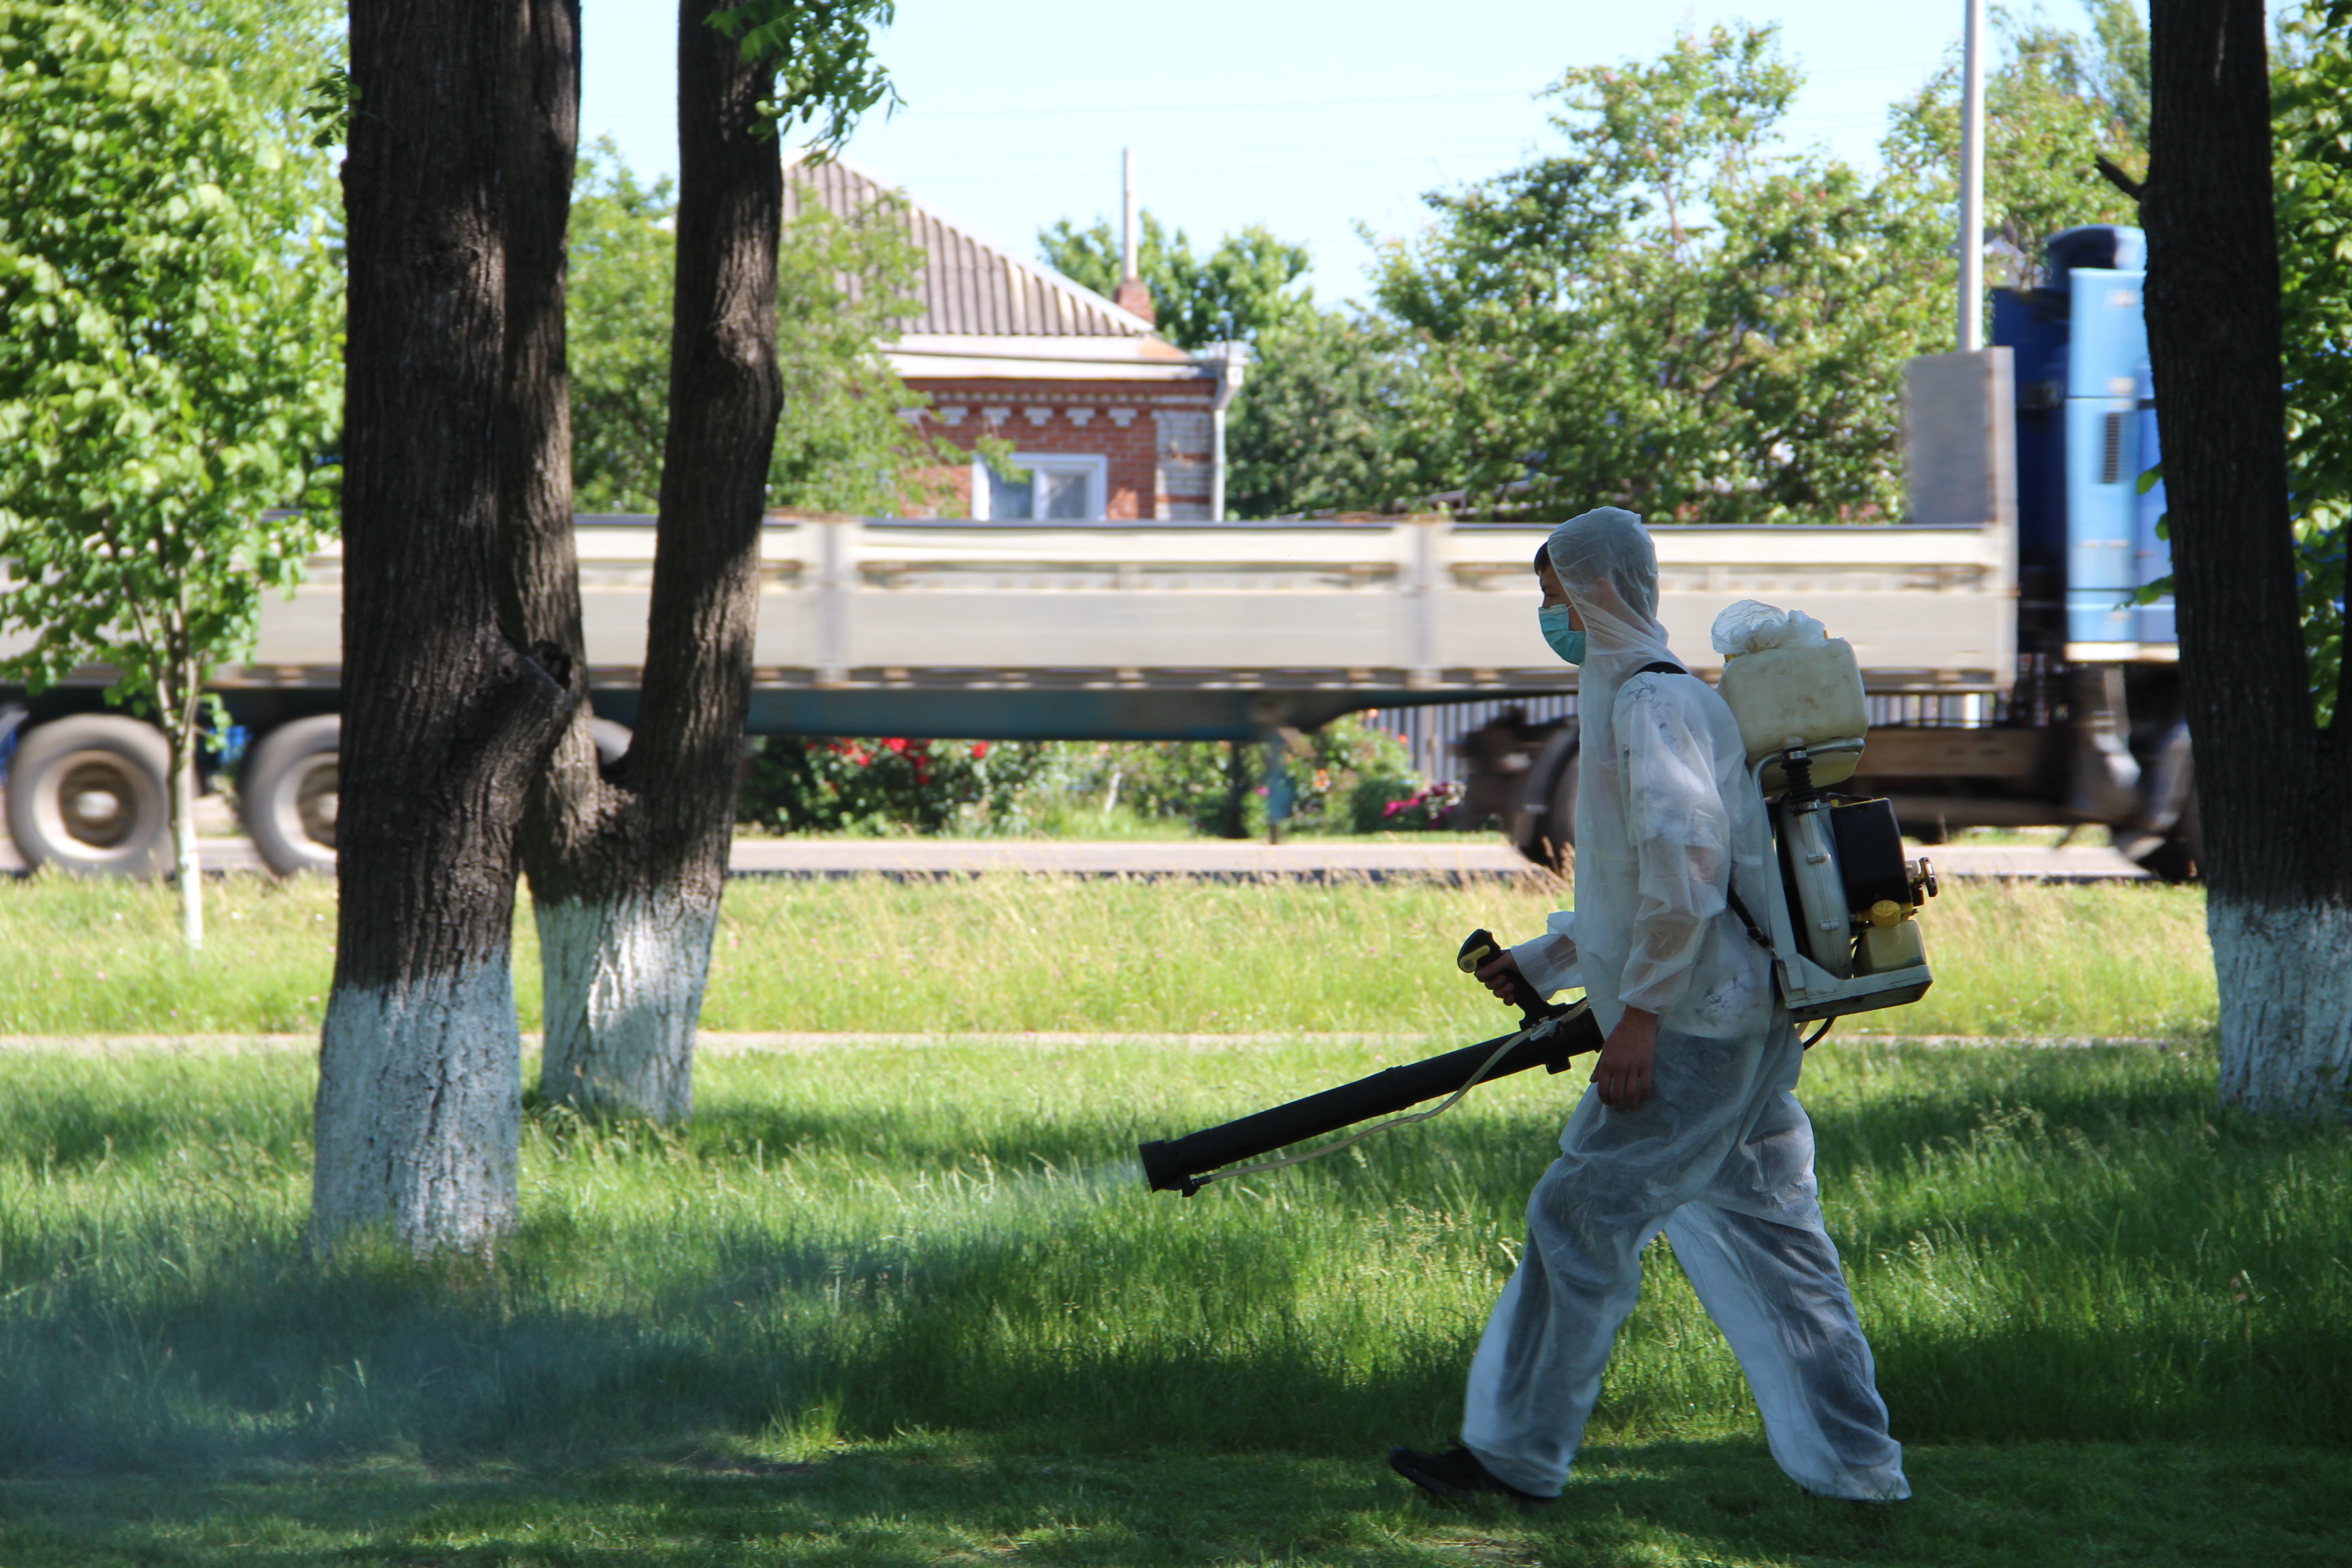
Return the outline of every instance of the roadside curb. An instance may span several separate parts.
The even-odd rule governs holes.
[[[938,1049],[965,1047],[1056,1049],[1118,1048],[1181,1049],[1196,1052],[1371,1047],[1414,1050],[1462,1042],[1454,1035],[1260,1032],[1234,1035],[1147,1033],[982,1032],[778,1032],[703,1033],[697,1037],[697,1053],[714,1056],[812,1055],[833,1050],[867,1048]],[[316,1051],[317,1034],[220,1035],[0,1035],[0,1054],[52,1052],[63,1054],[287,1054]],[[2071,1036],[2019,1037],[1855,1033],[1832,1037],[1825,1044],[1968,1048],[2072,1049],[2110,1047],[2182,1048],[2200,1042],[2181,1037]],[[539,1049],[541,1035],[527,1031],[521,1037],[526,1048]]]

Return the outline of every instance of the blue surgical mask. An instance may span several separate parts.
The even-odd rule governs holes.
[[[1586,635],[1583,630],[1572,628],[1570,622],[1570,605],[1543,605],[1538,612],[1539,624],[1545,641],[1566,663],[1581,666],[1586,653]]]

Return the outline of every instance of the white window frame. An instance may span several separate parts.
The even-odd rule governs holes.
[[[1008,459],[1012,466],[1024,469],[1083,474],[1087,484],[1087,521],[1102,521],[1107,514],[1108,458],[1106,455],[1060,452],[1013,452]],[[991,489],[986,461],[976,456],[971,462],[973,519],[984,521],[1077,521],[992,517],[991,510]],[[1042,497],[1042,489],[1033,486],[1033,508]]]

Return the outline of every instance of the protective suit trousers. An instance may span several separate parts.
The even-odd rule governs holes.
[[[1774,1459],[1801,1486],[1822,1496],[1889,1500],[1909,1496],[1872,1361],[1816,1200],[1811,1126],[1793,1093],[1801,1051],[1784,1014],[1776,1011],[1770,1035],[1758,1043],[1660,1037],[1654,1098],[1630,1115],[1608,1110],[1589,1088],[1561,1138],[1562,1155],[1539,1182],[1528,1204],[1528,1245],[1493,1312],[1470,1373],[1463,1439],[1495,1475],[1522,1490],[1549,1497],[1560,1491],[1599,1393],[1611,1343],[1639,1297],[1642,1251],[1663,1227],[1705,1308],[1727,1339],[1756,1395]]]

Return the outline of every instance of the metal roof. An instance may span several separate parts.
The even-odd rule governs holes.
[[[903,209],[909,237],[924,252],[928,263],[918,292],[925,309],[904,323],[906,333],[1001,337],[1084,337],[1157,340],[1151,324],[1058,273],[992,247],[847,161],[837,159],[819,165],[795,163],[788,168],[784,195],[786,220],[796,217],[809,200],[843,217],[885,203]]]

